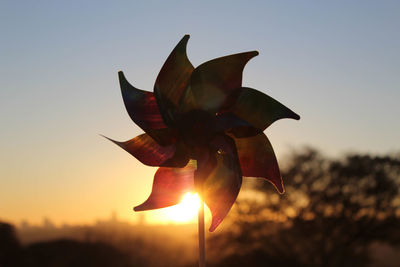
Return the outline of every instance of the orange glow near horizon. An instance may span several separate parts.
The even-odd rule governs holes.
[[[201,201],[197,194],[190,193],[186,193],[182,198],[181,202],[179,204],[161,210],[162,215],[164,219],[175,223],[186,223],[193,222],[196,220]]]
[[[195,193],[186,193],[182,198],[181,202],[177,205],[157,210],[154,210],[149,213],[148,219],[150,224],[159,224],[157,223],[166,224],[183,224],[196,223],[197,221],[198,210],[201,202],[199,196]],[[209,210],[205,208],[205,217],[207,221],[211,216]]]

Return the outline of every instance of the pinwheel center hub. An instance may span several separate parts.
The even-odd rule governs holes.
[[[213,128],[215,117],[204,111],[197,110],[186,113],[180,120],[178,124],[180,136],[185,143],[190,147],[194,147],[206,145],[208,143],[209,143],[214,134]]]

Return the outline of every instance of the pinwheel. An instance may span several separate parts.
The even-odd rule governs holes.
[[[242,176],[251,177],[261,177],[272,183],[279,193],[284,193],[284,188],[278,164],[272,146],[263,131],[276,120],[284,118],[300,119],[299,115],[272,98],[259,91],[242,86],[242,72],[247,62],[258,54],[257,50],[225,56],[208,61],[194,68],[187,57],[186,50],[189,35],[185,35],[173,50],[162,67],[155,82],[154,92],[143,91],[132,86],[126,79],[122,71],[118,73],[124,103],[130,117],[145,133],[125,142],[111,140],[146,165],[159,167],[155,174],[151,194],[144,203],[134,208],[135,211],[141,211],[162,208],[178,204],[185,192],[196,191],[211,211],[212,219],[209,231],[214,231],[228,213],[236,199],[242,184]]]

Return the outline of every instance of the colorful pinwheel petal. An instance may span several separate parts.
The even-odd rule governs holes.
[[[301,119],[298,115],[277,101],[261,92],[250,88],[242,87],[242,73],[245,66],[250,59],[258,55],[257,51],[246,52],[213,59],[194,68],[188,59],[185,49],[190,35],[185,35],[171,53],[162,67],[154,86],[154,93],[138,89],[129,84],[123,73],[119,71],[119,77],[123,100],[130,117],[145,133],[125,142],[118,142],[108,138],[146,165],[160,167],[155,174],[152,191],[148,199],[142,204],[134,208],[135,211],[158,209],[178,204],[185,192],[197,191],[210,209],[212,216],[210,231],[214,231],[226,216],[236,199],[242,183],[242,176],[251,177],[261,177],[272,183],[280,194],[284,192],[283,182],[272,146],[263,132],[267,127],[277,120],[284,118]]]

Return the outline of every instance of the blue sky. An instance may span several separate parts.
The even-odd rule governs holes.
[[[258,89],[280,101],[302,116],[300,121],[286,120],[278,121],[266,131],[280,159],[289,154],[291,149],[311,145],[330,155],[354,151],[380,153],[399,151],[400,116],[400,34],[400,2],[394,1],[197,1],[1,1],[0,6],[0,114],[0,159],[3,165],[0,173],[0,211],[5,217],[14,220],[25,218],[37,219],[44,214],[64,221],[74,216],[86,220],[94,216],[103,216],[113,209],[121,213],[143,199],[151,185],[153,169],[140,166],[139,162],[97,135],[101,133],[120,140],[128,139],[140,133],[140,129],[131,122],[124,108],[118,85],[117,70],[123,70],[131,83],[139,88],[151,90],[158,71],[172,49],[185,33],[191,35],[188,46],[189,59],[196,66],[207,60],[228,54],[258,49],[260,55],[250,61],[245,69],[243,85]],[[84,204],[79,212],[72,206],[78,195]],[[138,184],[132,176],[136,171],[146,176]],[[123,190],[134,186],[140,193]],[[30,210],[22,210],[29,202]],[[51,198],[54,205],[46,205]]]

